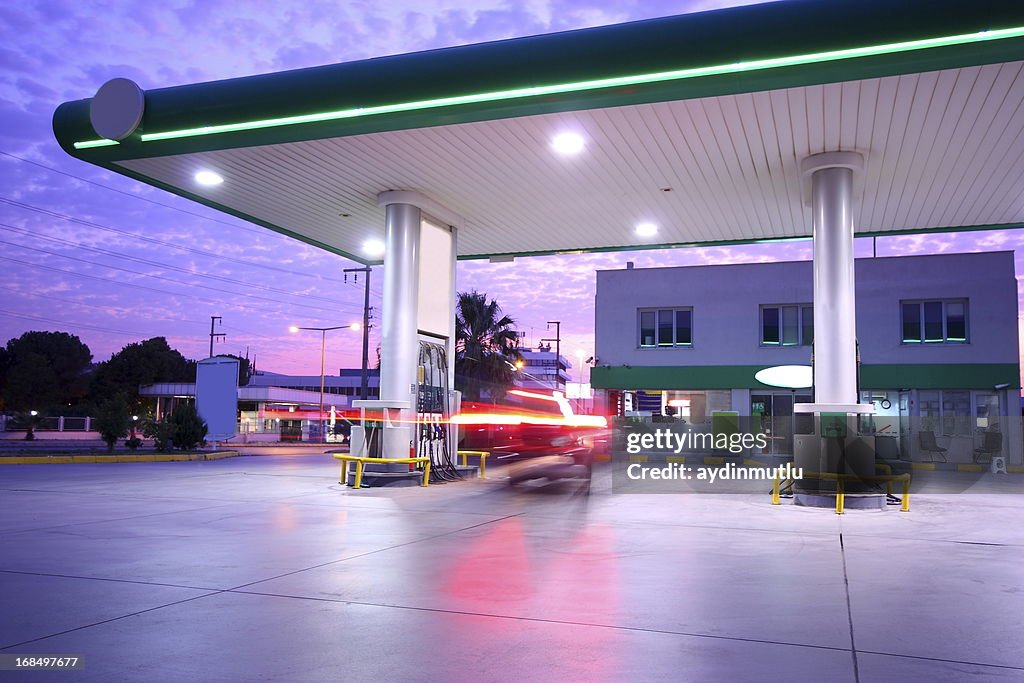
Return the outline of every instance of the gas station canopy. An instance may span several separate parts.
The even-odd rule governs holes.
[[[383,240],[385,220],[377,195],[388,190],[414,190],[448,210],[440,218],[459,227],[458,257],[470,258],[733,243],[810,237],[812,225],[799,162],[810,155],[834,150],[859,152],[865,159],[854,185],[856,235],[1011,228],[1024,225],[1024,4],[1018,1],[890,0],[795,0],[163,89],[64,103],[53,116],[56,138],[69,154],[364,263],[379,263],[379,254],[363,252],[367,240]],[[119,141],[97,136],[106,116],[129,121]],[[552,141],[567,133],[577,149],[556,149]],[[211,186],[196,180],[202,171],[224,180]]]

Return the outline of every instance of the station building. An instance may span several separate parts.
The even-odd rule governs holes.
[[[771,436],[769,453],[784,456],[793,453],[794,404],[814,402],[813,389],[777,389],[758,382],[754,374],[765,368],[784,365],[811,365],[814,339],[812,265],[811,261],[610,270],[597,273],[596,316],[596,364],[591,373],[593,387],[604,390],[610,410],[621,415],[668,416],[701,424],[715,411],[731,411],[754,418]],[[945,460],[950,463],[971,463],[987,432],[1000,432],[1007,462],[1021,463],[1022,452],[1019,411],[1020,377],[1017,289],[1012,251],[857,259],[855,265],[859,400],[874,407],[873,429],[881,450],[886,443],[888,455],[914,461]],[[920,432],[931,432],[943,453],[923,450]]]
[[[238,387],[237,399],[238,411],[237,438],[244,441],[304,441],[321,439],[321,430],[326,431],[326,441],[331,442],[348,435],[346,416],[351,416],[352,401],[359,398],[361,390],[361,369],[342,369],[336,376],[324,375],[323,418],[319,419],[321,377],[317,375],[289,375],[271,372],[259,372],[251,376],[247,385]],[[155,415],[157,419],[172,410],[178,402],[196,400],[196,383],[157,383],[140,387],[140,395],[155,400]],[[368,374],[368,397],[375,398],[379,392],[379,370],[369,369]]]

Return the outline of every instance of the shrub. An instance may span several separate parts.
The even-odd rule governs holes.
[[[174,409],[172,413],[159,422],[148,422],[144,425],[143,432],[146,437],[153,439],[156,449],[163,452],[170,451],[173,447],[182,450],[191,450],[204,443],[209,428],[198,414],[194,404],[179,404]]]
[[[109,453],[113,451],[116,442],[127,434],[131,423],[128,406],[123,399],[117,397],[103,402],[98,408],[94,424],[102,439],[107,443]]]
[[[175,447],[181,450],[191,450],[204,443],[208,431],[208,427],[198,414],[195,405],[190,403],[177,405],[168,420],[172,426],[171,439]]]
[[[129,448],[132,451],[136,451],[142,444],[142,440],[136,437],[133,437],[128,439],[124,442],[125,446]]]
[[[163,452],[169,452],[173,447],[172,438],[173,426],[168,419],[159,422],[155,421],[149,421],[143,427],[143,433],[145,437],[153,439],[156,450]]]

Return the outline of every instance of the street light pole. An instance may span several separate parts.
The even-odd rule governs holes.
[[[360,397],[363,401],[368,399],[368,360],[370,295],[370,274],[372,270],[368,265],[361,268],[354,268],[344,269],[344,273],[354,272],[357,273],[361,272],[365,273],[363,318],[362,329],[362,354],[361,377]]]
[[[321,330],[322,334],[321,353],[320,391],[319,404],[318,423],[320,427],[321,439],[322,443],[326,443],[326,431],[324,421],[324,400],[325,378],[325,352],[326,330]]]
[[[324,427],[323,415],[324,411],[325,375],[325,352],[326,332],[339,329],[348,328],[352,326],[314,327],[306,327],[292,326],[288,329],[294,334],[301,330],[318,331],[322,332],[321,355],[320,390],[320,401],[318,419],[318,423],[320,426],[321,439],[322,443],[326,443],[326,431]]]
[[[576,355],[578,363],[578,385],[577,408],[578,412],[583,413],[584,411],[584,402],[583,391],[584,381],[583,371],[585,351],[582,349],[577,349]]]

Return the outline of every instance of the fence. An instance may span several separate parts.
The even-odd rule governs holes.
[[[92,423],[92,417],[82,417],[61,416],[57,417],[49,417],[35,418],[34,432],[86,432],[91,431]],[[0,415],[0,431],[25,431],[27,426],[15,416],[6,416]]]

